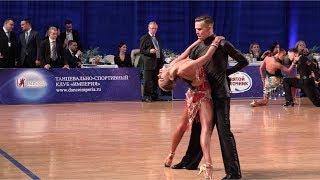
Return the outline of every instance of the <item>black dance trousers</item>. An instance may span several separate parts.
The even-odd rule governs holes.
[[[285,97],[286,101],[293,101],[293,98],[291,92],[291,87],[299,88],[303,90],[306,95],[311,101],[315,106],[320,107],[320,94],[318,88],[317,88],[313,78],[302,79],[294,78],[285,78],[283,84],[285,93]]]

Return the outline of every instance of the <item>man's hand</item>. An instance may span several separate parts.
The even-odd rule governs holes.
[[[44,67],[44,68],[49,70],[51,68],[50,64],[46,64]]]
[[[41,64],[40,60],[35,60],[35,64],[36,66],[40,66]]]
[[[78,59],[82,54],[82,53],[79,49],[75,55]]]
[[[155,49],[150,49],[150,53],[153,54],[155,54],[157,50]]]
[[[63,69],[71,69],[68,67],[70,66],[66,64],[66,65],[63,66]]]
[[[0,51],[0,59],[4,58],[4,55],[3,57]]]
[[[216,36],[212,43],[213,44],[214,44],[218,46],[220,44],[221,40],[225,39],[225,37],[221,36]]]

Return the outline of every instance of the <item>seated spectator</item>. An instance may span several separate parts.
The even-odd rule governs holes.
[[[66,48],[67,48],[68,44],[68,41],[73,40],[77,42],[78,48],[79,50],[83,50],[82,49],[80,41],[80,36],[78,32],[79,31],[74,30],[72,25],[72,21],[70,20],[66,20],[65,23],[65,27],[66,31],[61,33],[60,38],[61,42],[63,43],[63,47]]]
[[[56,27],[50,27],[48,31],[48,33],[49,37],[41,42],[40,47],[40,60],[46,69],[54,68],[58,68],[62,67],[66,68],[68,67],[66,61],[65,62],[62,58],[62,51],[63,49],[61,44],[58,38],[58,31]]]
[[[258,43],[254,42],[255,43],[251,43],[249,49],[249,54],[253,57],[251,58],[255,58],[257,62],[258,61],[261,61],[261,51],[260,47]]]
[[[127,49],[127,47],[125,43],[121,42],[118,47],[119,49],[119,54],[115,56],[114,60],[115,64],[119,65],[117,66],[120,67],[133,67],[131,59],[129,54],[126,53]]]
[[[63,57],[64,61],[66,61],[70,69],[71,68],[80,68],[82,63],[81,62],[80,55],[81,57],[82,53],[80,50],[78,50],[77,42],[73,40],[70,40],[68,43],[68,49],[64,49],[63,53]]]

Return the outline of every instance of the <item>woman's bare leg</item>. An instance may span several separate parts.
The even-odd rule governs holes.
[[[212,102],[207,101],[203,101],[200,108],[199,112],[201,125],[201,129],[200,142],[202,149],[205,161],[206,167],[206,176],[209,176],[207,177],[212,178],[212,161],[210,151],[210,146],[212,130],[213,111],[212,113],[213,106]]]
[[[181,140],[188,126],[189,121],[188,120],[188,111],[186,107],[185,107],[181,118],[178,124],[176,129],[173,134],[172,138],[171,153],[169,155],[166,159],[165,165],[166,167],[170,167],[173,159],[174,153],[175,152],[177,147]]]

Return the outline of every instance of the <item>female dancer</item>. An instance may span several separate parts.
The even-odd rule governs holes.
[[[165,68],[160,71],[159,78],[159,86],[166,90],[173,88],[174,82],[178,77],[190,81],[193,87],[188,90],[186,94],[186,107],[183,112],[181,119],[173,135],[171,148],[171,152],[166,159],[165,163],[165,167],[170,167],[172,163],[176,148],[180,142],[185,131],[192,122],[197,114],[199,113],[200,121],[202,127],[201,132],[200,141],[205,161],[205,165],[199,169],[204,170],[206,179],[212,179],[212,174],[213,170],[212,166],[212,162],[210,154],[210,142],[212,130],[212,119],[213,115],[212,108],[213,105],[211,97],[211,90],[204,71],[203,65],[210,60],[217,48],[220,42],[224,38],[220,36],[217,36],[212,43],[206,54],[195,60],[191,60],[187,57],[190,53],[192,48],[196,46],[201,41],[197,41],[187,48],[185,52],[181,54],[178,58],[171,63],[169,68]]]
[[[249,104],[253,107],[262,106],[266,106],[268,103],[271,92],[281,86],[282,86],[283,77],[282,72],[288,74],[292,72],[294,67],[294,66],[293,62],[289,68],[288,68],[281,64],[286,55],[286,51],[284,49],[280,49],[280,51],[275,55],[270,57],[266,57],[260,66],[260,71],[261,79],[263,83],[264,91],[263,89],[264,95],[264,96],[262,100],[255,100]]]

